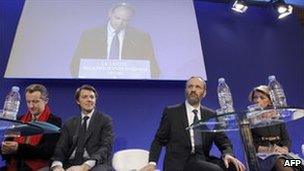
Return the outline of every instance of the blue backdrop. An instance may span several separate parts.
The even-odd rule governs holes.
[[[219,108],[216,93],[217,79],[224,76],[231,89],[236,110],[244,110],[249,103],[247,99],[248,93],[252,87],[261,84],[267,84],[267,77],[274,73],[283,86],[287,95],[288,104],[296,106],[303,106],[304,96],[304,81],[303,77],[304,55],[304,34],[295,14],[283,20],[278,20],[274,9],[270,7],[250,7],[245,14],[235,14],[230,9],[230,4],[194,1],[200,33],[208,80],[207,85],[207,97],[203,100],[202,104],[214,109]],[[18,22],[24,2],[20,0],[2,0],[0,4],[0,84],[0,106],[11,86],[18,85],[23,93],[26,86],[32,83],[40,83],[46,85],[50,93],[50,105],[54,113],[61,116],[65,120],[73,115],[78,115],[78,108],[74,101],[74,92],[76,88],[85,83],[95,86],[100,93],[98,101],[98,108],[113,117],[115,136],[114,152],[121,149],[132,148],[139,148],[148,149],[158,126],[163,108],[168,105],[184,102],[184,81],[146,81],[94,80],[22,79],[7,79],[3,78]],[[303,132],[304,124],[304,119],[287,124],[292,142],[292,151],[301,154],[299,145],[304,144]],[[229,136],[232,140],[235,147],[236,156],[245,161],[238,132],[229,132]],[[20,113],[25,112],[26,108],[23,94]],[[215,149],[213,153],[218,153]]]

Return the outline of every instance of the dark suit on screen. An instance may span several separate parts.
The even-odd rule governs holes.
[[[111,161],[110,160],[112,151],[113,135],[112,125],[112,121],[110,117],[100,112],[96,111],[93,114],[86,133],[85,140],[86,138],[85,148],[89,156],[90,157],[84,160],[95,160],[96,164],[95,168],[101,166],[105,170],[110,170]],[[64,125],[62,129],[61,135],[56,147],[55,152],[53,159],[55,161],[62,161],[64,168],[68,167],[75,164],[69,158],[75,149],[77,145],[77,140],[79,131],[81,124],[81,116],[77,116],[68,120]]]
[[[76,50],[70,66],[72,77],[78,77],[79,71],[79,64],[81,58],[88,59],[107,59],[107,26],[91,29],[84,32],[81,37],[80,41]],[[134,28],[129,26],[125,30],[125,36],[123,40],[123,44],[122,48],[121,59],[129,59],[146,60],[150,61],[151,75],[152,78],[158,78],[160,71],[157,62],[155,58],[151,39],[149,35]]]
[[[168,171],[182,171],[191,155],[191,148],[190,134],[186,127],[188,127],[188,122],[186,108],[185,103],[165,108],[160,124],[154,139],[151,146],[150,151],[149,161],[157,162],[159,158],[162,147],[165,146],[166,148],[166,152],[164,161],[163,170]],[[222,154],[232,154],[232,146],[230,141],[224,133],[201,133],[203,142],[202,144],[203,152],[206,161],[218,164],[223,168],[223,162],[220,160],[215,160],[215,158],[209,154],[213,143],[218,147]],[[201,107],[201,118],[206,119],[212,117],[215,113],[211,110],[205,107]]]

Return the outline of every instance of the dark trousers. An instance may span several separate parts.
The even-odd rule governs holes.
[[[184,166],[184,171],[200,171],[204,170],[213,171],[235,171],[236,169],[234,165],[232,164],[231,163],[227,169],[225,166],[223,160],[220,159],[215,157],[209,157],[205,160],[200,155],[192,154],[187,161],[185,167]]]

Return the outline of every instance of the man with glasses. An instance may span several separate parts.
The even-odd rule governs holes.
[[[59,138],[59,134],[37,134],[39,135],[17,137],[12,139],[13,138],[7,138],[2,142],[1,151],[2,158],[6,161],[6,166],[2,167],[0,170],[19,170],[17,171],[40,170],[38,171],[48,170],[49,166],[49,160],[53,154],[57,141]],[[45,86],[38,84],[32,84],[27,87],[25,91],[25,97],[27,105],[28,111],[23,115],[17,118],[21,121],[25,123],[33,121],[37,121],[46,122],[53,124],[60,127],[62,122],[60,118],[52,114],[52,113],[48,105],[48,92]]]

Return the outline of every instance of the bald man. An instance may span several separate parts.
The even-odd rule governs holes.
[[[164,171],[187,171],[206,170],[210,171],[231,170],[237,170],[241,171],[246,169],[240,161],[233,157],[232,146],[227,136],[223,133],[206,133],[198,132],[195,130],[186,130],[186,128],[194,122],[205,118],[209,118],[216,114],[215,112],[200,104],[206,93],[206,82],[200,77],[192,77],[186,82],[185,93],[186,99],[184,103],[172,106],[166,107],[163,113],[160,124],[153,141],[150,149],[149,164],[142,169],[146,171],[154,170],[157,162],[159,158],[162,147],[166,147],[166,151],[163,168]],[[222,158],[220,159],[210,155],[210,151],[214,142],[222,154]]]

